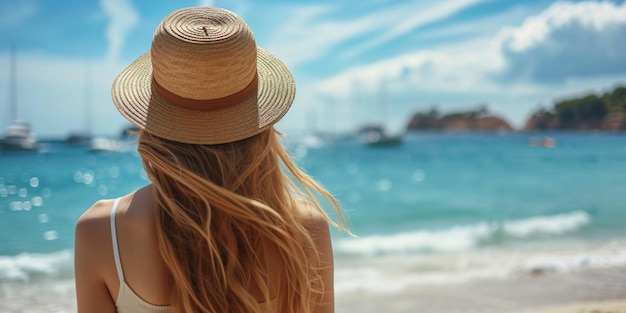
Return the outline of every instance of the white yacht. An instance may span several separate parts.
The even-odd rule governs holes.
[[[9,90],[10,98],[9,104],[12,113],[9,115],[12,119],[4,135],[0,140],[0,149],[4,151],[36,151],[38,144],[37,139],[27,122],[16,120],[17,115],[16,84],[16,65],[15,48],[12,48],[11,55],[10,72],[9,70],[10,80]]]
[[[36,137],[33,132],[32,132],[28,123],[21,121],[13,121],[9,126],[6,131],[5,135],[0,140],[0,148],[4,151],[19,151],[36,150],[38,145]]]

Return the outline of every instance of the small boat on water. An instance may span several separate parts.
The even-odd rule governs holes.
[[[93,152],[122,152],[127,150],[131,146],[124,141],[119,140],[111,138],[99,137],[94,137],[89,143],[88,151]]]
[[[361,137],[363,142],[366,146],[375,147],[389,147],[400,146],[403,142],[403,137],[400,135],[392,135],[387,133],[382,126],[376,125],[367,125],[359,130],[359,134]]]
[[[367,146],[372,147],[394,147],[402,145],[404,140],[402,134],[391,134],[386,130],[384,126],[387,114],[387,108],[389,105],[387,99],[387,82],[383,81],[380,88],[379,105],[382,110],[380,117],[382,117],[383,122],[379,123],[368,124],[360,128],[358,134],[362,139],[363,143]]]
[[[120,134],[118,139],[105,137],[95,137],[90,140],[88,150],[91,152],[124,152],[129,150],[135,142],[134,142],[133,138],[140,129],[134,126],[130,126],[123,129]]]
[[[11,51],[11,59],[9,75],[10,75],[9,80],[10,84],[9,89],[9,97],[10,95],[9,106],[11,111],[9,115],[11,119],[9,126],[8,126],[4,135],[0,140],[0,149],[3,151],[36,151],[38,146],[38,141],[29,124],[24,121],[17,120],[17,96],[16,92],[17,88],[16,75],[16,63],[15,48],[13,47]]]
[[[399,135],[389,135],[384,133],[372,132],[366,135],[365,144],[369,146],[376,147],[387,147],[398,146],[402,144],[404,139]]]
[[[36,151],[38,146],[38,142],[35,135],[30,128],[29,124],[25,122],[21,121],[13,121],[9,126],[5,134],[0,141],[0,149],[4,151]]]
[[[80,145],[89,143],[91,141],[91,137],[90,133],[86,132],[74,131],[76,132],[71,132],[67,137],[66,136],[65,143],[73,145]]]

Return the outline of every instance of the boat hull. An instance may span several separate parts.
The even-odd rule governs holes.
[[[25,140],[9,140],[5,139],[0,141],[0,150],[5,151],[36,151],[37,149],[37,144],[35,141]]]

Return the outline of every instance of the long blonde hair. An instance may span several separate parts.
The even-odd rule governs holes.
[[[184,144],[163,139],[145,132],[140,133],[138,150],[148,177],[155,187],[158,205],[157,230],[160,252],[173,277],[172,305],[177,312],[261,312],[259,301],[250,291],[251,285],[260,291],[265,302],[276,301],[280,312],[311,312],[325,290],[319,271],[319,258],[312,239],[304,226],[297,209],[299,198],[303,198],[316,210],[325,216],[329,223],[344,228],[345,224],[338,204],[326,190],[306,174],[292,161],[279,140],[277,132],[273,127],[257,135],[237,142],[215,145]],[[284,282],[278,285],[278,290],[271,290],[265,258],[260,253],[262,244],[269,244],[282,264]],[[318,203],[316,196],[324,197],[336,213],[338,224],[333,222]],[[297,184],[282,170],[283,166],[291,174]]]

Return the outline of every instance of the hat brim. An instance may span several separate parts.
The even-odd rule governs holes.
[[[112,98],[117,108],[123,116],[136,126],[154,135],[174,141],[193,144],[217,144],[237,141],[256,135],[277,122],[287,113],[295,97],[295,83],[292,75],[288,69],[278,58],[261,48],[257,47],[257,64],[258,88],[241,102],[230,106],[206,111],[183,108],[171,103],[157,93],[152,85],[152,66],[149,52],[145,53],[118,75],[112,86]]]

